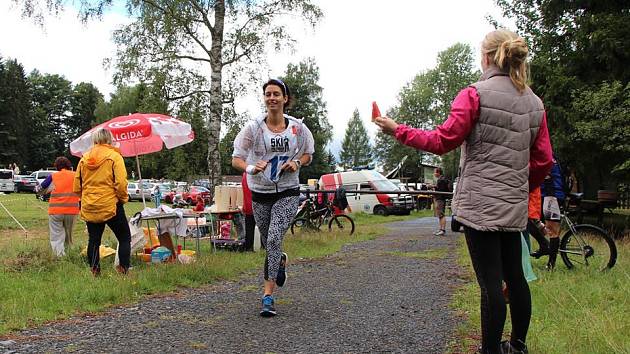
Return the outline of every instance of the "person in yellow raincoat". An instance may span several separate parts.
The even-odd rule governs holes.
[[[100,128],[93,133],[92,140],[94,145],[79,161],[73,185],[73,191],[81,196],[81,205],[80,216],[86,222],[89,236],[88,247],[88,259],[93,275],[97,277],[100,273],[100,259],[99,250],[105,225],[109,226],[118,240],[120,265],[116,267],[118,272],[126,274],[130,265],[130,243],[131,237],[129,227],[123,206],[128,200],[127,185],[127,174],[123,159],[118,149],[112,146],[113,137],[110,131]]]

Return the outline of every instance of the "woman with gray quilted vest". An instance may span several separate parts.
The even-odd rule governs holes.
[[[528,210],[528,191],[541,184],[552,166],[552,154],[544,107],[542,102],[526,84],[528,47],[522,38],[509,30],[498,30],[488,33],[482,42],[481,63],[483,74],[479,81],[462,90],[453,101],[450,114],[445,122],[431,131],[412,128],[386,117],[378,117],[374,121],[384,132],[394,136],[401,143],[422,150],[441,155],[462,145],[458,181],[452,203],[453,213],[464,227],[466,241],[481,292],[482,353],[527,353],[526,340],[531,314],[531,295],[522,270],[520,231],[526,229]],[[506,282],[509,291],[512,326],[511,340],[501,342],[506,315],[506,304],[502,291],[502,279]]]

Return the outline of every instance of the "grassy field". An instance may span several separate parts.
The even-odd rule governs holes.
[[[12,331],[81,313],[99,311],[113,305],[132,303],[148,295],[175,291],[180,287],[197,287],[223,279],[233,278],[248,272],[258,272],[264,260],[264,253],[241,253],[224,251],[210,252],[208,241],[202,243],[202,252],[195,263],[187,265],[173,264],[151,265],[132,258],[133,268],[129,276],[124,277],[114,273],[112,256],[102,260],[103,275],[97,279],[92,277],[84,258],[79,251],[88,244],[85,224],[79,220],[75,228],[74,243],[65,258],[57,259],[53,258],[48,241],[47,203],[37,201],[33,194],[0,195],[0,200],[28,231],[26,235],[0,206],[0,248],[3,252],[0,266],[0,335],[8,335]],[[283,246],[293,260],[321,257],[336,252],[345,244],[374,238],[385,233],[384,223],[428,215],[430,211],[409,216],[370,216],[363,214],[353,215],[357,228],[353,236],[323,232],[297,238],[288,234]],[[142,209],[142,202],[133,202],[125,205],[127,217]],[[116,240],[107,227],[102,243],[115,249]]]
[[[538,279],[529,283],[532,295],[532,317],[527,341],[530,353],[630,353],[630,341],[627,336],[630,331],[630,321],[627,316],[630,311],[630,261],[627,257],[630,247],[630,243],[627,238],[623,240],[617,240],[618,257],[616,266],[607,272],[589,271],[572,271],[567,269],[558,256],[558,265],[554,272],[545,271],[546,257],[536,260],[532,259],[533,267]],[[458,290],[452,305],[464,320],[458,329],[458,339],[451,346],[451,353],[473,352],[480,343],[479,289],[474,276],[465,242],[462,237],[459,249],[459,260],[471,282]],[[504,333],[509,336],[509,314]]]
[[[85,223],[78,221],[75,231],[75,245],[71,248],[67,257],[57,260],[52,257],[48,240],[46,203],[37,201],[32,194],[0,195],[0,200],[28,230],[27,236],[0,207],[0,248],[3,252],[0,267],[0,335],[10,335],[11,331],[80,313],[99,311],[110,306],[134,302],[148,295],[172,292],[181,287],[195,287],[238,276],[243,273],[258,272],[264,258],[263,253],[209,252],[207,243],[203,243],[202,254],[193,265],[150,265],[134,260],[134,268],[128,277],[117,276],[112,268],[113,256],[103,260],[103,276],[96,279],[92,277],[79,250],[87,244]],[[630,341],[627,336],[630,331],[630,321],[626,318],[630,310],[630,262],[626,256],[630,250],[630,243],[627,239],[617,241],[619,254],[616,266],[606,273],[568,271],[561,262],[555,272],[544,271],[545,259],[534,260],[533,267],[539,279],[530,284],[533,302],[533,313],[528,340],[530,353],[630,353]],[[397,216],[383,217],[361,214],[353,215],[358,229],[353,237],[323,232],[299,238],[287,235],[284,247],[294,260],[321,257],[338,251],[344,244],[371,239],[380,235],[385,231],[383,223],[430,215],[429,211],[405,217]],[[462,317],[457,336],[449,348],[452,353],[474,352],[479,342],[479,291],[471,268],[468,254],[462,237],[459,249],[459,259],[469,283],[457,291],[452,306]],[[445,257],[446,250],[439,249],[428,253],[408,254],[402,256],[433,259]],[[143,207],[141,202],[133,202],[125,205],[128,217]],[[103,243],[115,248],[116,240],[107,228]],[[508,334],[510,326],[508,321],[506,328]]]

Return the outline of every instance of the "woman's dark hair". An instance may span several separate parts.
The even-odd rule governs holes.
[[[265,91],[267,87],[267,86],[272,85],[278,86],[281,90],[283,94],[283,96],[287,97],[287,101],[285,105],[284,104],[284,108],[285,112],[289,107],[290,109],[292,102],[292,98],[291,93],[288,86],[281,80],[279,79],[269,79],[263,86],[263,95]]]
[[[57,157],[53,165],[57,171],[61,171],[63,169],[71,170],[72,168],[72,164],[70,160],[65,157]]]

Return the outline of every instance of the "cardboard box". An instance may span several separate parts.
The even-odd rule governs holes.
[[[214,196],[216,208],[216,211],[220,212],[221,211],[228,211],[230,206],[230,196],[229,187],[225,186],[215,186],[215,192]]]

